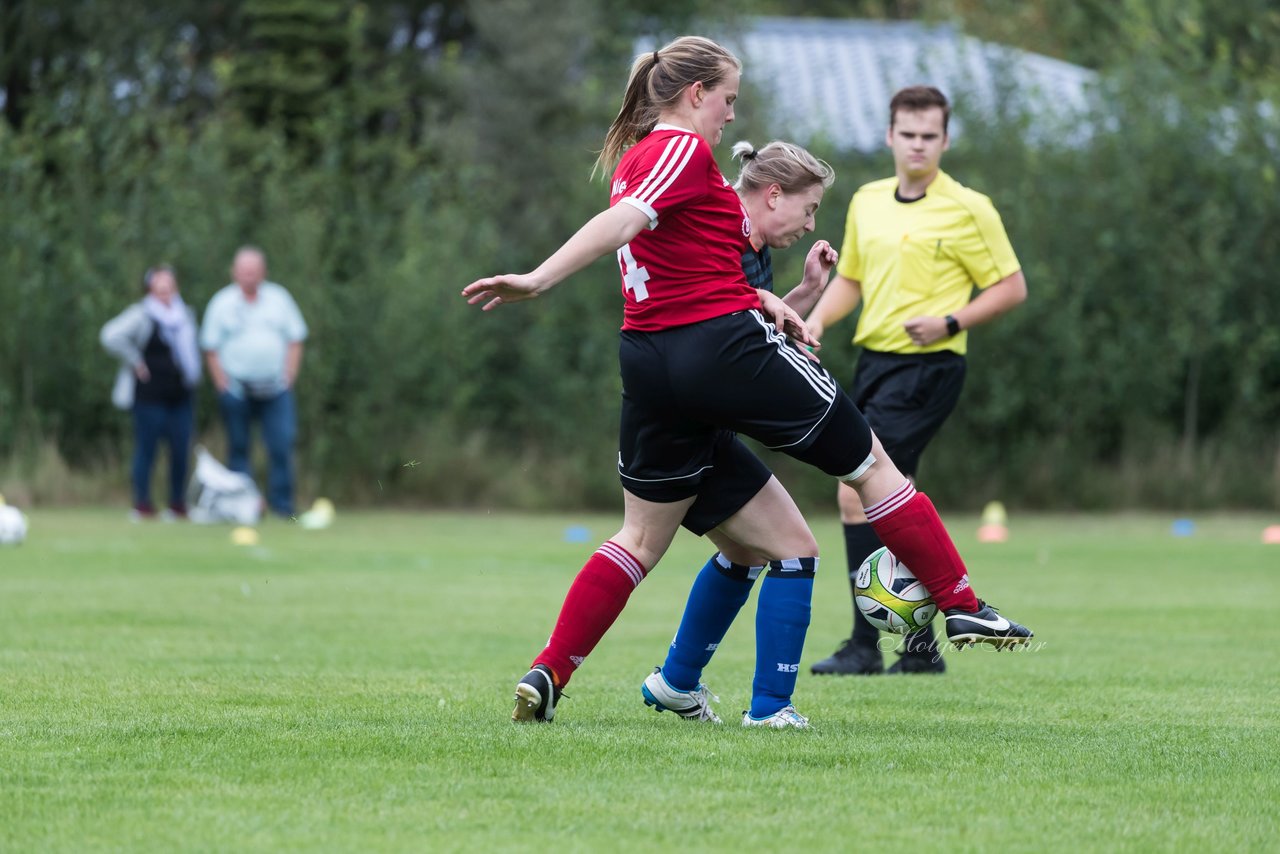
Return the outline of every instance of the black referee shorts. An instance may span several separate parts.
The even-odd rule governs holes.
[[[855,369],[851,395],[897,468],[905,474],[915,476],[921,455],[954,409],[962,391],[966,370],[966,360],[962,355],[949,351],[918,354],[898,354],[864,350],[859,356]]]
[[[695,324],[651,333],[623,331],[620,338],[620,362],[623,384],[619,470],[624,488],[643,499],[671,503],[697,494],[697,518],[689,521],[689,528],[708,530],[733,514],[768,481],[769,471],[732,434],[748,435],[768,447],[807,461],[836,476],[849,473],[862,464],[870,450],[870,430],[829,372],[805,356],[757,310],[734,313]]]

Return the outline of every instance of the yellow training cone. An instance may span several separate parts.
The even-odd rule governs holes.
[[[992,525],[1005,527],[1008,524],[1007,513],[1003,503],[997,500],[988,502],[983,509],[981,517],[981,524],[984,526]]]
[[[334,504],[328,498],[317,498],[314,502],[312,508],[298,518],[299,523],[304,529],[315,530],[329,527],[332,523],[335,513]]]

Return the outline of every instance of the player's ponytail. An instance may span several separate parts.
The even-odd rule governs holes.
[[[774,140],[757,151],[748,141],[736,142],[732,149],[733,156],[741,160],[742,166],[734,188],[740,193],[748,193],[776,183],[787,193],[801,192],[818,183],[825,188],[830,187],[834,180],[834,172],[830,165],[814,156],[803,148],[792,143]]]
[[[749,161],[755,159],[758,154],[751,142],[743,140],[736,143],[732,146],[731,155],[733,158],[741,160],[744,165]]]
[[[702,82],[709,90],[723,82],[728,69],[741,69],[741,63],[731,52],[711,40],[696,36],[685,36],[676,39],[661,49],[637,56],[633,63],[621,107],[608,132],[594,169],[609,172],[627,148],[651,132],[663,110],[675,104],[684,90],[695,82]]]

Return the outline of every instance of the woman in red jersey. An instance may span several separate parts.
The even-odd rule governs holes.
[[[815,344],[798,315],[772,293],[751,288],[740,263],[751,232],[751,219],[710,153],[734,115],[741,65],[731,52],[703,37],[683,37],[634,61],[623,104],[607,135],[599,165],[615,163],[609,205],[532,272],[482,278],[463,288],[463,297],[486,310],[536,297],[608,252],[617,254],[626,309],[619,343],[623,385],[619,469],[624,488],[623,528],[597,549],[572,583],[549,642],[517,685],[514,719],[550,721],[564,685],[621,612],[631,592],[664,554],[687,512],[708,484],[720,491],[758,483],[753,495],[716,529],[770,562],[765,581],[776,609],[766,628],[778,658],[775,684],[761,687],[743,724],[779,727],[808,725],[790,704],[807,625],[818,544],[786,491],[734,436],[740,432],[848,482],[858,491],[881,540],[923,581],[946,616],[951,640],[1005,645],[1025,641],[1030,631],[996,614],[973,595],[964,565],[930,502],[892,465],[856,408],[828,372],[794,345]],[[700,685],[688,697],[698,706],[683,716],[715,719]]]

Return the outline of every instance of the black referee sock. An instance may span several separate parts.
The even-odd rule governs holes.
[[[849,581],[852,601],[855,592],[854,587],[857,571],[865,559],[874,551],[883,545],[870,523],[844,524],[844,532]],[[852,638],[856,645],[875,648],[879,639],[879,630],[866,620],[857,607],[855,602],[853,606],[853,619]]]
[[[905,654],[931,659],[936,652],[935,639],[931,622],[920,629],[905,636],[902,643],[902,651]]]

